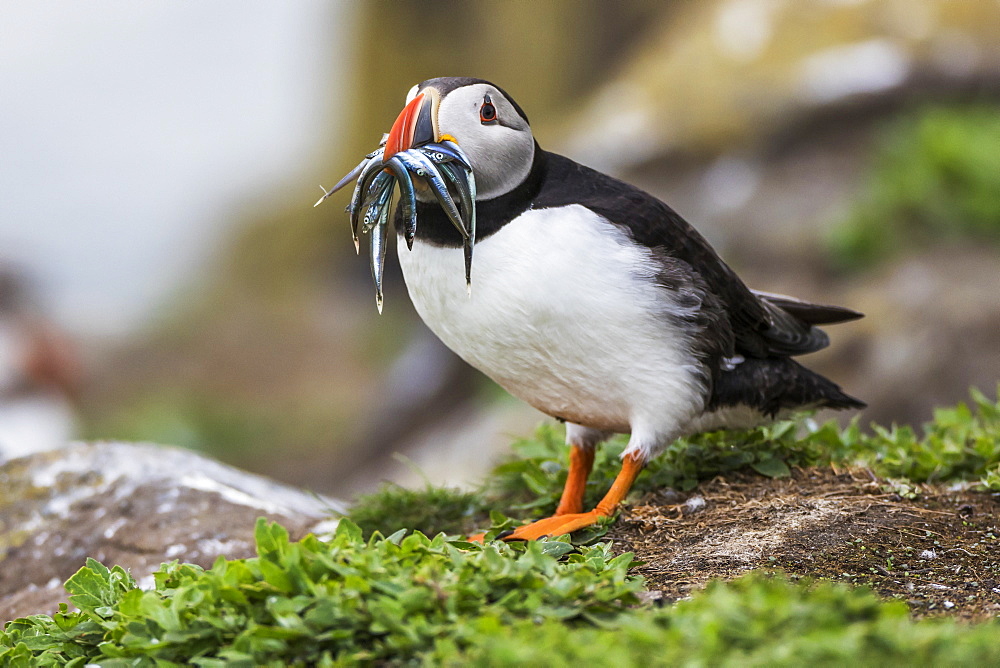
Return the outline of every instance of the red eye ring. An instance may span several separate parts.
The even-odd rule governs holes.
[[[480,120],[482,124],[496,124],[498,121],[496,108],[493,104],[489,95],[485,95],[483,104],[480,109]]]

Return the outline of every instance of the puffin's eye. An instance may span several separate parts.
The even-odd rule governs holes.
[[[497,114],[495,106],[492,103],[490,96],[486,95],[483,103],[480,109],[480,119],[482,124],[497,124]]]

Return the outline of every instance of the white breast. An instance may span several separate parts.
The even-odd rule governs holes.
[[[579,204],[559,208],[528,211],[474,247],[471,297],[466,292],[462,249],[442,248],[417,241],[411,252],[401,245],[398,254],[411,299],[424,322],[456,353],[512,393],[545,413],[598,429],[622,432],[643,430],[651,441],[673,438],[703,408],[705,391],[696,361],[690,352],[690,334],[671,324],[667,312],[684,310],[670,299],[670,293],[655,284],[657,268],[649,250],[632,243],[623,231]]]

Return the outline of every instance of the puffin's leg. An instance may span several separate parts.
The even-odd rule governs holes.
[[[583,510],[583,501],[587,479],[592,469],[595,455],[595,448],[591,446],[571,445],[570,459],[567,477],[559,503],[554,515],[558,516],[579,513]]]
[[[648,460],[647,456],[640,450],[626,453],[623,457],[622,468],[610,489],[594,510],[584,513],[574,513],[558,515],[519,527],[509,534],[503,536],[503,540],[533,540],[546,536],[556,536],[572,532],[597,523],[600,518],[611,516],[625,497]]]
[[[593,429],[567,421],[566,426],[566,444],[570,446],[570,461],[567,477],[559,504],[555,512],[555,516],[582,512],[584,495],[586,482],[592,469],[596,447],[610,437],[612,433]]]
[[[586,482],[593,466],[596,447],[610,437],[612,433],[593,429],[566,422],[566,442],[570,447],[570,457],[569,468],[560,501],[554,515],[578,514],[582,512]],[[473,542],[483,542],[486,533],[479,533],[467,538]]]

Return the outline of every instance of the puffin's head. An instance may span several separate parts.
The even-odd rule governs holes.
[[[451,138],[463,149],[474,171],[479,199],[484,200],[503,195],[522,183],[530,171],[534,157],[535,143],[528,121],[523,111],[503,90],[491,83],[480,79],[453,77],[428,79],[410,89],[404,108],[393,125],[386,141],[384,160],[399,151]]]

